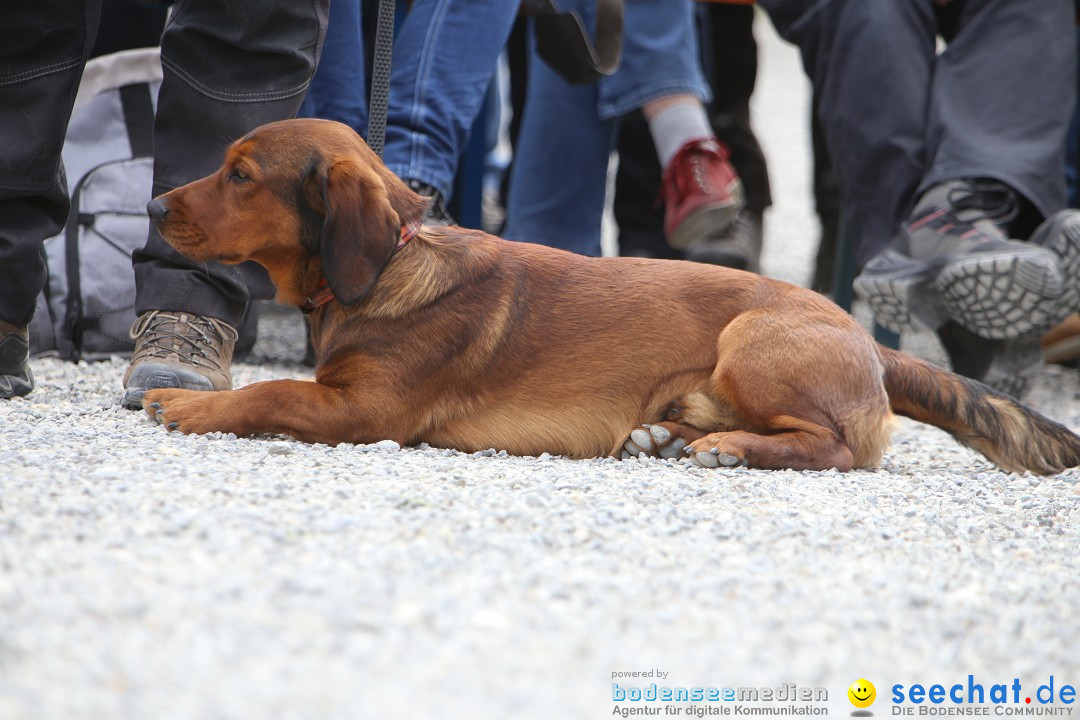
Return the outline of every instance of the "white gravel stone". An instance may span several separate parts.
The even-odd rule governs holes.
[[[367,446],[310,446],[285,438],[194,437],[165,432],[147,417],[116,406],[123,361],[75,366],[53,360],[33,361],[40,387],[30,398],[0,403],[0,718],[482,717],[567,718],[608,716],[611,670],[663,666],[681,683],[823,684],[838,698],[855,677],[916,682],[925,678],[1077,676],[1075,637],[1080,636],[1080,497],[1077,471],[1046,479],[1004,474],[936,429],[903,420],[882,468],[845,473],[704,469],[661,462],[508,457],[496,449],[470,454],[380,442]],[[1046,370],[1036,380],[1031,402],[1076,429],[1080,423],[1076,372]],[[236,365],[238,384],[308,373],[268,348],[264,336],[262,363]],[[272,315],[262,320],[270,339],[302,331],[293,317]]]

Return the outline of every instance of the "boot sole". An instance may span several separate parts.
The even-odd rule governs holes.
[[[876,322],[894,333],[901,334],[905,332],[938,329],[948,318],[944,306],[933,287],[933,271],[928,269],[914,272],[861,275],[854,280],[853,287],[857,296],[868,304]]]
[[[139,410],[143,408],[143,397],[146,391],[153,389],[170,388],[204,391],[211,391],[215,389],[209,379],[193,371],[162,363],[142,363],[135,368],[127,379],[127,386],[120,402],[122,406],[128,409]]]
[[[29,363],[29,343],[25,336],[17,332],[13,332],[3,336],[0,340],[0,399],[8,399],[25,396],[34,389],[34,380]]]
[[[3,379],[7,381],[6,383],[0,383],[0,399],[8,399],[26,396],[34,389],[35,385],[33,374],[29,367],[25,367],[25,377],[18,375],[3,375]]]
[[[1068,215],[1063,221],[1061,230],[1042,245],[1059,257],[1066,284],[1059,302],[1059,307],[1054,320],[1055,325],[1063,321],[1071,314],[1080,310],[1080,238],[1080,211],[1064,211]]]
[[[1012,339],[1044,332],[1066,316],[1063,307],[1065,284],[1062,263],[1054,252],[1034,245],[1028,252],[1006,252],[965,257],[947,265],[939,275],[936,284],[950,316],[967,329],[981,337],[996,340]]]
[[[686,251],[696,240],[721,234],[731,226],[743,204],[743,190],[740,182],[731,188],[731,199],[728,203],[705,206],[686,218],[672,233],[667,239],[669,246]]]

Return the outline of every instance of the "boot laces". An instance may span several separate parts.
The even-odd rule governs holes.
[[[683,147],[672,160],[668,170],[669,181],[665,183],[662,189],[662,196],[665,202],[671,203],[694,191],[709,192],[710,187],[706,172],[705,160],[709,158],[722,162],[728,159],[724,147],[715,141],[692,141]]]
[[[1019,211],[1015,193],[1007,186],[997,181],[986,179],[972,179],[949,190],[947,200],[955,212],[966,210],[976,210],[981,212],[985,218],[995,223],[998,227],[1002,228],[1015,219]]]
[[[164,311],[152,311],[137,319],[130,332],[131,337],[139,342],[131,364],[154,358],[167,358],[171,355],[176,355],[185,363],[197,366],[220,368],[224,360],[222,352],[226,343],[235,343],[238,337],[237,331],[228,324],[212,318],[185,313],[172,313]]]

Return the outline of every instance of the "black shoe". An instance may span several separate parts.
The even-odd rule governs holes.
[[[762,247],[762,214],[744,210],[739,211],[734,220],[722,233],[714,237],[704,237],[693,242],[685,249],[685,259],[692,261],[717,265],[755,272],[760,272],[760,259]]]
[[[413,191],[422,196],[432,198],[432,202],[423,221],[424,226],[457,226],[456,222],[446,209],[441,193],[429,184],[409,178],[406,183]]]
[[[29,364],[29,334],[27,325],[19,326],[0,321],[0,399],[8,399],[27,395],[34,387],[34,380]]]
[[[1065,277],[1059,256],[1046,247],[1008,239],[1002,230],[1017,213],[1016,195],[1006,185],[992,180],[962,179],[935,186],[922,197],[912,216],[889,246],[867,264],[855,282],[856,295],[868,302],[877,322],[898,334],[916,327],[935,330],[952,319],[977,335],[991,339],[1007,339],[1038,334],[1052,325],[1047,323],[1065,290]]]

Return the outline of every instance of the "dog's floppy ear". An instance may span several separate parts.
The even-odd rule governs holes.
[[[325,209],[320,252],[324,275],[335,297],[345,305],[357,303],[370,293],[380,273],[393,254],[400,237],[401,220],[388,199],[387,188],[378,173],[352,157],[338,156],[318,168],[316,182],[321,181],[321,194]]]

